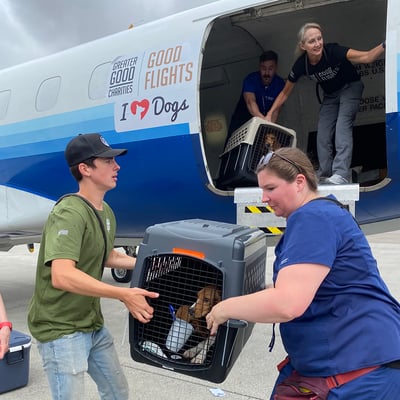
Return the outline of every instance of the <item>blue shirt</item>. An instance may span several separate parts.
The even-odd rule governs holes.
[[[269,86],[265,86],[259,71],[248,74],[243,82],[241,97],[238,102],[235,110],[233,114],[229,129],[229,135],[252,117],[248,110],[243,94],[247,92],[254,93],[259,110],[264,116],[269,111],[276,98],[282,90],[285,84],[284,80],[278,75],[275,74]]]
[[[274,282],[279,271],[287,266],[302,263],[322,264],[331,269],[319,288],[312,302],[302,316],[291,321],[280,324],[281,336],[292,365],[302,375],[329,376],[362,368],[381,364],[400,359],[400,304],[394,299],[380,276],[377,265],[365,236],[353,219],[350,213],[329,200],[321,200],[308,202],[289,216],[285,232],[276,248],[276,259],[274,263]]]

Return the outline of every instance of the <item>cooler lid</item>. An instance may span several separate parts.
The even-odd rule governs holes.
[[[10,346],[9,344],[10,350],[8,351],[13,352],[18,351],[22,349],[23,348],[30,347],[31,345],[31,338],[30,336],[18,331],[14,330],[11,331],[10,342]]]

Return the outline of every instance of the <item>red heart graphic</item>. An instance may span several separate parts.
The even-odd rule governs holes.
[[[140,113],[140,117],[142,120],[147,113],[149,109],[149,101],[146,99],[144,99],[140,101],[133,101],[131,104],[131,111],[133,115],[136,115],[138,106],[142,108],[142,110]]]

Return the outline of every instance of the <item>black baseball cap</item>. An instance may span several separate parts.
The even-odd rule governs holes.
[[[112,149],[103,136],[97,133],[90,133],[88,134],[81,134],[73,138],[68,144],[64,153],[66,161],[70,167],[78,164],[90,158],[94,157],[109,158],[127,154],[127,149]]]

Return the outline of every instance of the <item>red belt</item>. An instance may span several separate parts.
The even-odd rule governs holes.
[[[356,370],[328,377],[326,379],[327,384],[330,389],[337,387],[349,382],[380,367],[381,366],[372,366],[374,367],[369,367]]]
[[[335,388],[351,381],[378,368],[381,366],[373,366],[352,371],[327,377],[325,379],[329,389]],[[283,361],[279,363],[277,367],[280,372],[289,362],[289,357],[286,357]]]

